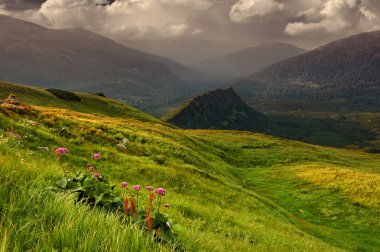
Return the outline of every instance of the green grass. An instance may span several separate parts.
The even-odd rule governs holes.
[[[178,238],[179,248],[188,251],[327,251],[352,250],[375,251],[380,247],[379,234],[379,178],[380,156],[372,154],[311,145],[248,132],[201,130],[183,130],[169,126],[138,111],[125,113],[123,108],[115,108],[110,113],[89,102],[66,110],[67,103],[46,98],[44,92],[38,89],[29,103],[37,106],[38,114],[20,115],[4,110],[0,114],[0,214],[0,236],[7,251],[25,251],[31,249],[38,251],[172,251],[175,244],[159,245],[136,227],[120,223],[118,213],[109,213],[80,204],[75,203],[70,195],[47,193],[45,189],[63,174],[51,152],[42,151],[37,147],[66,147],[70,149],[70,161],[78,169],[85,168],[91,154],[99,151],[103,156],[100,162],[103,172],[108,174],[113,182],[127,181],[131,184],[162,186],[168,191],[165,201],[171,204],[168,214],[185,228]],[[116,145],[121,138],[127,138],[127,152],[117,150]],[[13,138],[18,133],[23,139]],[[62,128],[66,129],[66,133],[60,134]],[[45,104],[39,103],[40,95]],[[22,97],[12,90],[26,104]],[[165,162],[156,161],[164,158]],[[40,105],[54,106],[49,108]]]

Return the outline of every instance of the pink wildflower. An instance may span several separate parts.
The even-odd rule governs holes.
[[[102,156],[98,153],[94,154],[93,154],[91,158],[95,160],[99,160],[101,157]]]
[[[69,152],[70,151],[66,148],[64,148],[60,147],[62,148],[58,148],[55,150],[55,154],[58,158],[59,157],[62,155],[68,154]]]
[[[154,191],[161,196],[165,196],[166,192],[166,190],[162,188],[159,188]]]
[[[146,190],[151,191],[153,190],[153,186],[148,186],[147,185]]]
[[[128,183],[126,182],[122,182],[120,185],[121,188],[124,188],[128,186]]]
[[[100,177],[100,173],[96,173],[93,175],[95,178],[99,178]]]
[[[139,185],[136,185],[132,186],[132,189],[136,191],[140,191],[141,190],[141,186]]]
[[[165,208],[169,208],[171,206],[167,203],[165,204],[164,205]]]
[[[93,166],[89,166],[89,168],[88,168],[91,173],[94,172],[94,167]]]

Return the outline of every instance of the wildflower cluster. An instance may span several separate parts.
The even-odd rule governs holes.
[[[161,212],[160,209],[162,207],[161,203],[162,199],[166,194],[166,190],[162,188],[157,188],[155,191],[153,186],[146,186],[147,195],[145,195],[147,201],[146,208],[140,207],[141,194],[142,194],[140,185],[133,185],[131,188],[131,193],[128,192],[127,182],[120,183],[120,187],[125,190],[125,196],[123,206],[125,215],[127,218],[131,218],[141,224],[143,228],[147,230],[150,234],[159,239],[165,241],[172,241],[174,238],[174,233],[172,229],[172,222],[168,219],[168,215]],[[163,207],[169,208],[169,204],[165,203]]]
[[[87,164],[87,168],[78,174],[69,163],[67,155],[71,152],[66,148],[58,148],[53,152],[59,160],[65,176],[55,183],[55,188],[66,191],[75,192],[78,196],[78,200],[92,205],[104,208],[110,211],[119,212],[123,213],[124,219],[129,221],[127,223],[134,223],[146,230],[158,241],[169,242],[173,241],[175,233],[173,230],[173,223],[169,220],[168,215],[162,212],[162,207],[169,208],[169,203],[162,204],[162,200],[167,191],[163,188],[154,189],[151,185],[145,187],[145,194],[140,185],[133,185],[129,188],[127,182],[121,182],[119,185],[123,192],[121,195],[115,189],[115,185],[109,183],[106,177],[102,173],[98,163],[102,156],[98,153],[91,155],[92,162]],[[71,177],[64,167],[70,166],[75,175]],[[141,199],[145,199],[143,202]]]

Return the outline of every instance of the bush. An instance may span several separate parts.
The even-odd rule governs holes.
[[[81,101],[81,98],[74,93],[72,92],[58,89],[50,88],[45,90],[51,93],[60,99],[67,101]]]
[[[95,93],[94,95],[102,97],[107,97],[102,93]]]

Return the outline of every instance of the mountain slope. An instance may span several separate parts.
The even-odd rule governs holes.
[[[152,122],[161,122],[161,121],[152,116],[149,115],[124,103],[105,97],[83,93],[75,93],[81,100],[80,102],[74,101],[65,101],[55,96],[51,93],[41,88],[15,84],[0,82],[0,101],[6,99],[8,95],[13,94],[21,101],[30,105],[36,106],[53,107],[61,108],[86,113],[93,113],[115,117],[124,118],[136,118],[143,121]]]
[[[40,148],[67,147],[70,151],[67,157],[77,171],[86,169],[91,154],[100,152],[102,158],[96,162],[101,167],[100,172],[107,175],[116,185],[125,180],[131,184],[161,186],[168,190],[161,203],[170,203],[170,208],[164,211],[185,228],[180,235],[176,249],[187,251],[338,251],[345,250],[375,251],[379,246],[379,198],[380,179],[379,172],[380,156],[351,151],[315,146],[249,132],[206,130],[183,130],[158,122],[142,120],[131,115],[125,117],[110,115],[89,114],[60,108],[68,104],[59,105],[59,100],[55,100],[56,107],[37,106],[33,113],[14,113],[12,105],[9,110],[0,105],[0,207],[1,211],[0,230],[2,245],[6,250],[39,251],[63,250],[142,251],[152,250],[175,251],[173,244],[158,244],[138,226],[120,222],[121,214],[95,210],[86,204],[75,203],[70,194],[47,192],[46,188],[63,176],[59,161],[50,152]],[[21,95],[28,98],[28,92],[36,100],[47,101],[45,92],[21,86],[19,102],[29,104]],[[126,151],[115,148],[120,139],[125,139]],[[147,190],[140,190],[140,204],[149,196]],[[13,91],[19,86],[14,86],[12,90],[0,89],[4,93]],[[130,194],[130,186],[127,190],[119,193]],[[60,134],[62,127],[67,130],[65,134]],[[98,104],[94,102],[92,107],[97,108]],[[91,99],[87,103],[91,108]]]
[[[175,99],[182,95],[189,88],[187,83],[179,77],[193,75],[194,71],[173,61],[123,46],[109,39],[92,32],[81,29],[63,29],[59,30],[49,29],[24,21],[6,16],[0,14],[0,69],[0,80],[13,82],[64,88],[76,91],[95,92],[102,92],[111,97],[127,101],[141,108],[148,110],[155,106],[166,106],[165,100]]]
[[[200,68],[205,71],[210,72],[216,75],[230,77],[239,77],[244,76],[261,69],[274,63],[287,58],[299,55],[307,51],[289,44],[273,42],[274,43],[266,43],[240,50],[228,53],[217,58],[208,59],[200,63]]]
[[[171,123],[184,128],[191,128],[195,129],[199,128],[226,129],[245,130],[262,131],[267,128],[268,121],[265,115],[254,110],[242,101],[238,95],[234,92],[232,88],[224,90],[219,89],[205,93],[192,99],[179,108],[174,112],[165,116],[166,120]]]
[[[324,106],[328,109],[363,110],[369,110],[378,111],[380,108],[380,70],[380,31],[360,34],[333,42],[301,55],[274,64],[258,72],[254,73],[247,78],[239,81],[233,87],[247,100],[253,100],[257,99],[268,100],[280,100],[292,102],[297,101],[315,104],[314,109],[318,110],[318,106]]]

